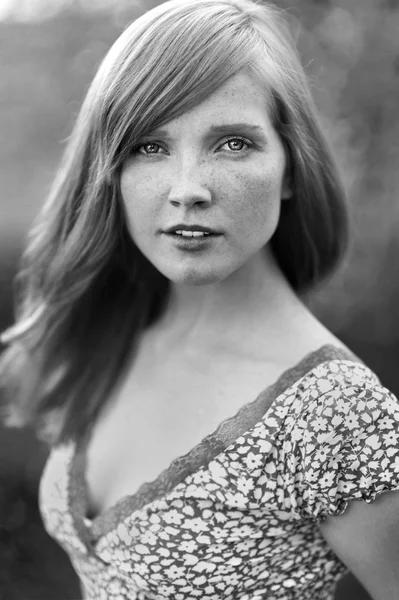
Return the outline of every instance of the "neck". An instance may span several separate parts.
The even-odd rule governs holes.
[[[236,272],[221,282],[200,286],[172,285],[169,305],[157,327],[167,338],[197,344],[227,343],[239,340],[243,336],[248,337],[252,332],[271,331],[277,334],[284,323],[287,315],[291,315],[303,306],[293,291],[270,253],[263,253],[258,255]]]

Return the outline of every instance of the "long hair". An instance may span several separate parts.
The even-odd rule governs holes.
[[[2,357],[0,367],[2,383],[8,398],[8,424],[31,424],[54,444],[80,437],[88,430],[134,355],[140,333],[159,318],[168,303],[169,282],[140,252],[128,233],[119,186],[119,176],[122,165],[141,136],[198,105],[227,80],[244,69],[265,87],[265,105],[288,152],[293,198],[283,204],[280,222],[270,243],[275,257],[291,286],[299,294],[315,285],[335,269],[346,243],[347,229],[344,195],[331,155],[319,128],[305,75],[286,24],[277,8],[247,0],[171,0],[149,11],[130,25],[115,42],[104,59],[88,91],[67,146],[51,192],[31,230],[15,283],[15,324],[2,334],[2,341],[9,344]]]

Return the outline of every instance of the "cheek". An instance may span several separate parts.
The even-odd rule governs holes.
[[[156,187],[150,176],[145,178],[135,175],[127,169],[121,173],[120,186],[122,201],[127,216],[129,228],[132,234],[137,233],[144,229],[146,223],[150,222],[154,222],[155,214],[155,208],[153,202],[148,200],[154,197]]]
[[[266,223],[273,224],[278,218],[280,211],[282,180],[282,168],[277,164],[256,172],[242,174],[238,174],[235,179],[235,188],[240,192],[234,195],[234,202],[237,215],[237,221],[244,226],[250,223],[255,229],[264,228]]]

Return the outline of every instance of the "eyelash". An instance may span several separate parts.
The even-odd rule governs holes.
[[[245,138],[239,136],[235,136],[226,140],[222,145],[228,144],[229,142],[236,141],[241,141],[248,147],[238,151],[230,151],[233,153],[240,154],[242,150],[246,150],[253,147],[255,145]],[[145,146],[152,145],[159,146],[157,147],[162,148],[160,144],[156,142],[145,142],[133,148],[133,154],[140,154],[143,156],[150,156],[158,154],[158,152],[152,153],[144,153],[140,152],[140,148],[144,148]]]

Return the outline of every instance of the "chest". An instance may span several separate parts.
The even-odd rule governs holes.
[[[148,357],[142,355],[137,357],[134,367],[113,398],[105,408],[94,428],[87,449],[86,478],[89,492],[91,509],[94,514],[102,513],[124,496],[134,494],[143,483],[152,481],[177,458],[186,454],[216,429],[222,421],[235,415],[242,406],[254,400],[265,387],[274,382],[282,370],[281,366],[254,361],[220,358],[216,361],[211,358],[177,360],[171,357],[155,363]]]

